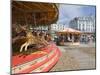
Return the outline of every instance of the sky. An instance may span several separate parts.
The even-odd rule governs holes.
[[[91,6],[81,5],[74,5],[64,4],[60,4],[59,7],[59,17],[57,23],[59,24],[63,24],[68,25],[70,20],[71,20],[76,17],[87,16],[94,15],[95,17],[95,9],[96,11],[95,6]]]

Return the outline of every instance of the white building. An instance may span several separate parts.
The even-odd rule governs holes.
[[[51,30],[54,31],[64,30],[65,26],[66,25],[60,24],[52,24],[51,26]]]
[[[86,16],[82,17],[77,17],[70,21],[69,26],[70,27],[74,29],[80,30],[80,31],[84,32],[88,32],[92,33],[95,32],[95,17],[93,16]]]
[[[83,32],[81,35],[81,39],[79,40],[85,39],[85,42],[87,39],[87,41],[91,38],[93,37],[93,40],[95,40],[95,17],[93,16],[86,16],[82,17],[77,17],[70,21],[69,26],[70,27],[74,29],[81,30],[79,31]]]

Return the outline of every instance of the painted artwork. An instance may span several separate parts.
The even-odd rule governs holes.
[[[11,4],[11,8],[12,22],[11,26],[12,36],[12,46],[11,65],[11,73],[14,74],[32,74],[36,73],[53,72],[73,71],[84,70],[92,70],[96,69],[96,50],[95,46],[96,38],[96,6],[90,5],[78,5],[62,3],[52,3],[40,2],[16,1],[12,1]]]

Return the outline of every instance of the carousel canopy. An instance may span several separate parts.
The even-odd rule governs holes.
[[[24,1],[26,2],[20,1],[12,1],[12,21],[13,23],[24,24],[40,25],[48,25],[57,21],[58,17],[58,9],[56,5],[57,4],[51,3],[46,3],[34,2],[30,2]]]
[[[63,30],[57,32],[60,33],[79,33],[80,34],[82,32],[71,28],[66,28]]]

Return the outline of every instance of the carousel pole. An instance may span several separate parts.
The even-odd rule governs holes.
[[[28,13],[24,13],[25,23],[25,27],[27,31],[28,26],[28,22],[27,18],[29,18],[25,15]]]
[[[48,33],[51,34],[51,25],[48,25]],[[45,23],[47,18],[45,15]]]
[[[33,16],[34,20],[34,24],[36,27],[36,17],[34,12]]]
[[[24,13],[25,20],[25,24],[28,25],[27,16],[26,18],[26,13]]]
[[[74,33],[72,33],[72,45],[74,42]]]
[[[81,35],[80,33],[78,37],[79,41],[80,42]]]
[[[35,13],[33,13],[33,17],[35,28],[37,24],[36,21],[36,17]]]

